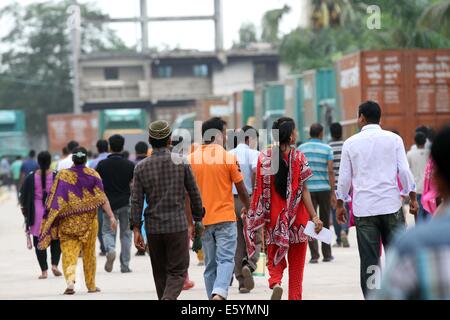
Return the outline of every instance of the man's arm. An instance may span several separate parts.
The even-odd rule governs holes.
[[[130,217],[131,221],[131,228],[135,231],[139,231],[140,233],[141,228],[142,218],[142,214],[144,202],[144,189],[142,184],[137,174],[135,174],[134,182],[132,186],[131,199],[131,213]]]
[[[328,174],[330,183],[331,191],[331,204],[332,208],[335,208],[336,206],[336,201],[335,186],[335,182],[334,165],[333,160],[328,160]]]
[[[397,150],[397,167],[400,180],[402,185],[403,189],[400,194],[404,196],[409,195],[410,199],[410,214],[416,215],[418,211],[418,205],[416,191],[416,187],[414,178],[410,170],[406,155],[403,140],[398,136],[396,152]]]
[[[342,224],[346,224],[346,210],[344,206],[344,202],[350,201],[349,193],[352,181],[352,171],[351,162],[349,154],[348,147],[345,142],[342,149],[341,157],[339,173],[339,177],[336,194],[337,200],[337,208],[336,212],[338,223]]]
[[[184,185],[187,192],[189,196],[190,203],[189,204],[189,209],[191,212],[192,219],[197,222],[202,221],[204,214],[202,202],[201,195],[199,190],[194,176],[192,170],[191,166],[188,164],[184,164],[185,175],[184,176]]]
[[[236,189],[238,193],[238,195],[240,200],[244,206],[245,210],[248,211],[250,207],[250,201],[249,196],[244,182],[243,180],[235,184]]]

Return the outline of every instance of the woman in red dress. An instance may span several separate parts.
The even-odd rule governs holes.
[[[297,133],[293,119],[284,117],[274,122],[272,130],[278,130],[278,139],[273,139],[277,142],[261,153],[258,161],[255,190],[253,194],[250,210],[245,217],[246,223],[246,237],[248,254],[250,258],[255,252],[256,232],[265,226],[268,259],[269,285],[272,290],[272,300],[280,300],[283,292],[281,285],[284,270],[289,263],[289,300],[302,300],[302,292],[303,273],[307,248],[308,237],[303,232],[308,221],[312,220],[315,224],[315,231],[319,233],[323,226],[314,209],[305,181],[312,176],[312,172],[303,153],[295,149]]]

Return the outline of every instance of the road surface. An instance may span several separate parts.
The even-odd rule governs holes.
[[[103,292],[96,294],[88,294],[84,284],[81,258],[78,264],[76,291],[75,296],[64,296],[65,282],[63,277],[55,278],[50,272],[47,280],[37,280],[40,273],[39,266],[33,250],[28,250],[26,246],[26,239],[23,229],[23,219],[13,193],[5,192],[0,198],[0,299],[145,299],[157,299],[156,292],[151,271],[149,256],[134,256],[134,247],[130,266],[133,272],[129,274],[120,274],[120,267],[117,258],[112,273],[104,272],[105,257],[97,257],[97,284]],[[363,299],[359,284],[359,258],[356,243],[355,228],[351,228],[349,237],[351,248],[333,248],[334,261],[330,263],[306,264],[305,269],[303,288],[304,300],[318,300],[341,299],[346,300]],[[179,300],[207,300],[203,280],[203,266],[198,266],[196,255],[191,251],[191,261],[189,271],[190,277],[197,285],[192,289],[181,293]],[[239,294],[236,280],[229,291],[229,300],[268,300],[272,291],[268,289],[267,275],[263,277],[255,277],[256,287],[250,294]],[[285,293],[282,299],[287,299],[287,269],[284,283]],[[311,257],[308,251],[307,260]]]

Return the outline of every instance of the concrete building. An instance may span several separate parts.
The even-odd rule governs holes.
[[[206,99],[221,97],[227,97],[240,90],[254,90],[259,83],[278,80],[285,77],[287,68],[281,65],[277,51],[264,45],[260,45],[250,49],[235,49],[218,53],[186,50],[176,50],[168,52],[152,53],[106,53],[83,55],[80,60],[80,97],[83,111],[119,108],[146,108],[152,117],[165,118],[172,122],[177,115],[192,112],[195,108],[197,102]]]

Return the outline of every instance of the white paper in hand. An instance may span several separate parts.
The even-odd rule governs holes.
[[[304,231],[305,234],[313,238],[321,241],[326,243],[330,245],[332,241],[333,234],[330,230],[326,228],[322,228],[322,229],[319,234],[316,233],[314,229],[315,229],[315,225],[312,221],[308,221],[308,222]]]

